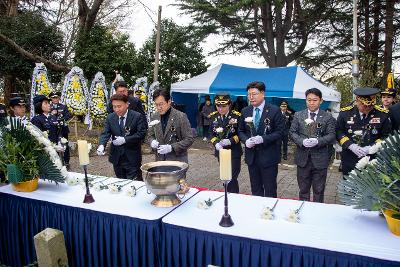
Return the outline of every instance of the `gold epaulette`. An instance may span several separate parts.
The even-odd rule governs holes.
[[[235,110],[232,110],[232,112],[234,115],[241,116],[241,113]]]
[[[382,107],[378,105],[375,105],[374,108],[379,111],[386,113],[389,113],[389,110]]]
[[[354,108],[354,106],[346,106],[348,107],[344,107],[339,110],[341,111],[346,111],[350,110]]]
[[[216,115],[218,112],[219,111],[215,111],[209,114],[211,116],[209,117]]]

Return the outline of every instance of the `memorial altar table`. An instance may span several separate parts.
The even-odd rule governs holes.
[[[235,194],[229,194],[229,211],[234,223],[234,227],[224,228],[219,226],[219,222],[222,216],[224,201],[222,197],[208,209],[199,209],[196,204],[201,200],[214,199],[221,196],[222,192],[201,191],[174,211],[163,218],[162,258],[165,266],[206,266],[210,264],[221,266],[269,266],[274,267],[282,266],[305,267],[330,266],[334,267],[349,266],[400,266],[400,238],[392,234],[387,227],[385,219],[376,212],[362,212],[347,206],[306,202],[300,212],[301,223],[294,223],[286,220],[289,212],[300,207],[301,201],[280,199],[275,209],[275,220],[266,220],[261,218],[261,212],[264,206],[272,207],[277,199]]]
[[[176,208],[158,208],[150,205],[155,196],[147,193],[146,187],[139,188],[135,197],[129,197],[123,192],[112,194],[108,190],[98,191],[90,190],[96,202],[89,204],[82,203],[86,191],[82,185],[70,186],[63,184],[58,185],[40,180],[38,190],[30,193],[13,192],[10,185],[0,187],[0,263],[13,266],[20,266],[29,264],[36,260],[33,238],[36,234],[48,227],[61,230],[64,234],[70,266],[160,266],[161,218]],[[182,201],[186,201],[199,190],[191,188]],[[135,180],[133,184],[137,187],[145,184]],[[113,178],[103,182],[106,184],[119,179]],[[83,177],[83,174],[71,173],[72,176]],[[127,185],[125,189],[131,185]]]

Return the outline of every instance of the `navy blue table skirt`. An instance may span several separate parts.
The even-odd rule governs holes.
[[[116,266],[160,266],[161,220],[150,221],[77,208],[0,193],[0,263],[12,266],[22,266],[34,262],[36,258],[33,236],[48,227],[58,229],[64,233],[69,262],[69,266]]]
[[[163,223],[163,236],[162,253],[163,265],[168,267],[183,266],[194,266],[203,267],[209,264],[220,266],[239,267],[239,266],[248,267],[257,266],[279,267],[283,266],[302,267],[365,267],[400,266],[400,263],[355,255],[324,250],[305,247],[294,246],[245,238],[224,235],[186,228]]]

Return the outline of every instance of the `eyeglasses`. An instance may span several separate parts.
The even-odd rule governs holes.
[[[259,95],[261,93],[259,92],[257,93],[248,93],[247,96],[250,97],[255,97]]]

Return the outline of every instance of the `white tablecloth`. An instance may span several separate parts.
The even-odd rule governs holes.
[[[234,194],[229,194],[229,211],[235,226],[228,228],[220,227],[219,222],[223,214],[224,198],[219,199],[207,210],[199,209],[197,205],[198,201],[210,198],[213,199],[223,194],[222,192],[201,191],[192,198],[170,214],[163,218],[164,223],[211,232],[254,239],[300,246],[310,247],[365,256],[394,261],[400,261],[400,237],[397,237],[390,232],[383,217],[379,216],[377,212],[362,212],[343,205],[314,203],[306,202],[300,213],[301,223],[287,222],[286,218],[290,211],[296,209],[301,205],[301,201],[289,200],[280,200],[275,210],[276,220],[267,220],[260,218],[261,211],[264,206],[272,207],[276,199]]]
[[[127,216],[140,219],[151,220],[155,220],[159,219],[167,214],[177,207],[161,208],[151,205],[151,201],[156,197],[152,194],[148,194],[145,186],[139,189],[135,197],[126,196],[126,191],[130,185],[134,184],[136,188],[144,184],[144,182],[138,181],[133,181],[133,183],[122,188],[123,191],[117,194],[112,194],[108,190],[96,191],[91,187],[91,193],[95,202],[88,204],[83,203],[86,190],[83,185],[68,186],[67,184],[57,184],[39,180],[39,186],[36,191],[28,193],[18,192],[13,191],[10,185],[0,187],[0,192],[6,193],[31,199],[46,201],[59,204],[93,210],[107,213]],[[199,191],[192,187],[181,201],[184,202]],[[80,173],[69,173],[74,177],[85,177]],[[106,184],[119,179],[113,178],[103,182]]]

